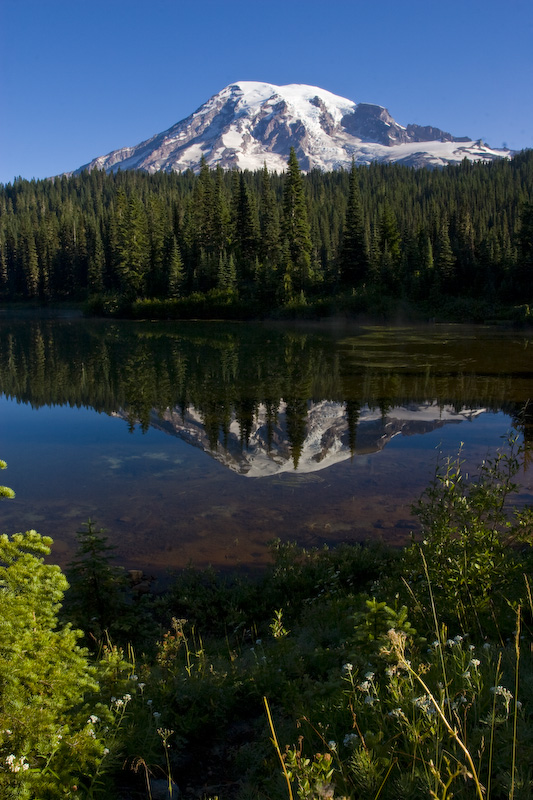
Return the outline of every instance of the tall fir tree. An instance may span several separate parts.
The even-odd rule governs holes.
[[[368,255],[363,214],[358,181],[357,169],[352,161],[349,183],[349,191],[347,208],[345,217],[340,256],[340,279],[344,285],[354,287],[360,284],[366,279],[368,270]]]
[[[285,175],[283,203],[283,223],[282,230],[290,261],[290,268],[285,270],[290,276],[292,293],[297,294],[308,289],[311,284],[311,260],[312,244],[307,212],[307,207],[302,176],[295,150],[291,147],[287,171]]]

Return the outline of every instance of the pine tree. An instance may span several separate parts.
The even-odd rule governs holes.
[[[363,215],[358,182],[357,170],[353,161],[350,174],[348,203],[345,218],[342,240],[340,259],[340,274],[341,282],[348,286],[356,286],[362,283],[366,278],[368,269],[368,256]]]
[[[252,197],[245,180],[244,173],[240,172],[238,181],[234,180],[233,191],[234,189],[232,222],[233,232],[232,239],[239,280],[249,281],[253,279],[253,274],[258,243],[258,225],[256,211]]]
[[[132,299],[142,295],[146,288],[146,277],[149,266],[150,249],[147,218],[142,202],[134,190],[127,201],[124,193],[117,198],[118,224],[118,257],[117,270],[120,277],[121,288],[125,298]]]
[[[275,268],[278,264],[281,252],[280,243],[280,226],[278,209],[274,192],[272,188],[269,172],[265,163],[261,176],[261,190],[259,210],[260,236],[260,252],[262,260]]]
[[[285,270],[285,274],[291,276],[291,293],[297,294],[308,289],[311,283],[311,256],[312,246],[303,181],[295,150],[291,147],[287,171],[285,177],[283,205],[283,234],[291,264],[290,268]]]
[[[446,293],[451,292],[454,286],[456,260],[451,247],[448,222],[445,216],[442,221],[436,242],[435,251],[435,269],[436,277],[440,290]]]

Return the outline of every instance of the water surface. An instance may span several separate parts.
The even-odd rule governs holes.
[[[14,501],[1,503],[2,531],[11,532],[32,527],[54,538],[54,560],[63,565],[73,556],[76,530],[90,517],[106,530],[123,565],[157,573],[187,564],[250,567],[266,563],[268,540],[278,537],[314,547],[341,541],[379,540],[402,545],[417,525],[409,509],[433,476],[439,454],[456,454],[462,442],[467,470],[495,451],[510,430],[531,439],[529,400],[533,395],[530,333],[458,326],[297,328],[278,325],[202,323],[127,323],[26,318],[0,319],[0,455],[10,466],[1,478],[18,493]],[[531,475],[522,474],[523,499],[530,500]]]

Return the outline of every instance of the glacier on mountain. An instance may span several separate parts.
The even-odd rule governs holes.
[[[398,124],[383,106],[365,103],[357,103],[317,87],[300,84],[281,86],[260,82],[240,81],[226,87],[212,97],[192,114],[168,129],[133,147],[126,147],[97,158],[75,171],[102,169],[108,172],[127,169],[137,169],[149,172],[181,172],[189,169],[198,172],[203,158],[210,168],[259,170],[266,164],[270,171],[285,171],[290,149],[294,147],[303,171],[349,168],[353,160],[358,164],[399,162],[411,166],[437,167],[460,162],[465,158],[471,161],[488,161],[513,155],[509,150],[495,150],[482,142],[454,136],[437,128],[412,124],[405,126]]]

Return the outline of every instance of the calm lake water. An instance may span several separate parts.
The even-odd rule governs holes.
[[[267,543],[277,536],[312,547],[334,542],[376,540],[403,545],[417,525],[409,509],[433,477],[439,455],[456,455],[461,445],[468,470],[502,445],[502,439],[511,429],[531,440],[533,415],[526,407],[533,394],[533,333],[459,326],[403,327],[308,326],[292,327],[269,324],[175,323],[130,323],[12,316],[0,313],[0,456],[10,467],[1,477],[18,495],[0,506],[3,533],[33,528],[54,538],[53,561],[64,566],[75,552],[75,532],[89,517],[106,530],[122,565],[156,574],[188,564],[246,568],[263,565],[268,557]],[[522,502],[533,502],[531,470],[521,472]]]

